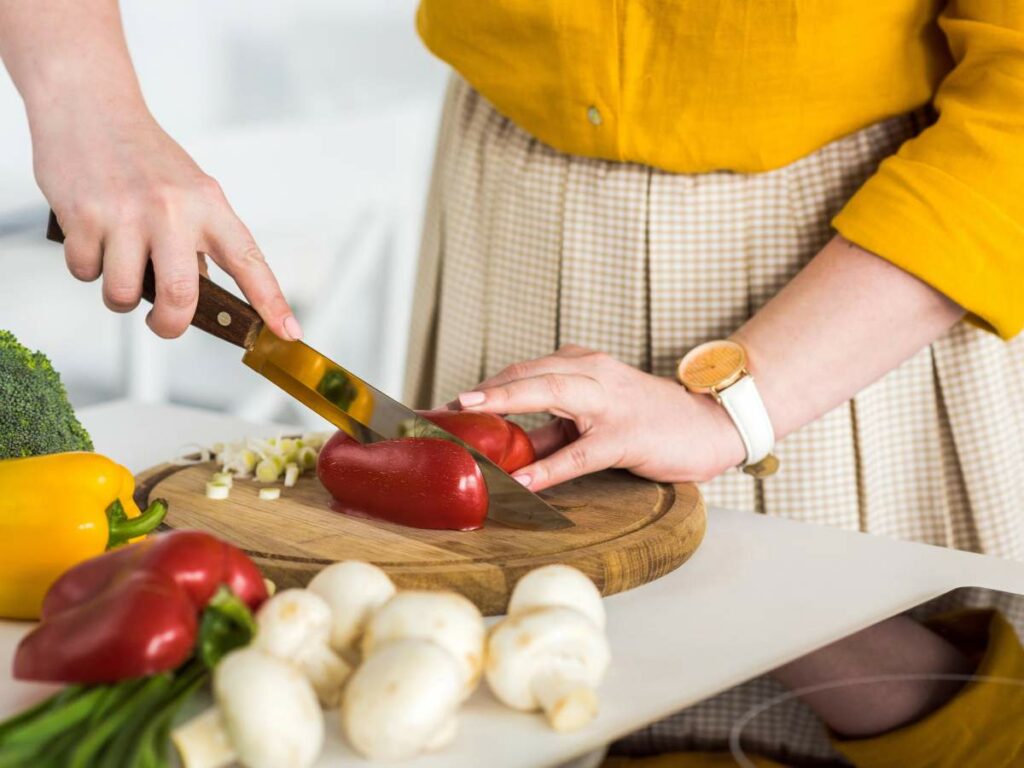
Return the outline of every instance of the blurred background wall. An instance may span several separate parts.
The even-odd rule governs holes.
[[[417,244],[446,70],[416,39],[413,22],[416,0],[218,0],[122,0],[127,37],[150,109],[161,123],[224,188],[230,201],[255,235],[297,311],[309,343],[391,393],[400,394]],[[157,339],[144,327],[142,308],[125,317],[108,312],[100,301],[100,283],[80,284],[66,272],[60,248],[43,240],[47,207],[32,178],[30,145],[22,104],[7,76],[0,76],[0,273],[0,328],[13,330],[24,343],[47,353],[63,376],[76,406],[118,397],[185,403],[231,411],[259,420],[299,421],[304,416],[240,363],[237,351],[193,329],[174,342]],[[210,272],[219,283],[231,285],[221,273]]]

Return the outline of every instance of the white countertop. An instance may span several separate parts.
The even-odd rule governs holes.
[[[678,570],[653,583],[606,599],[613,664],[600,690],[601,711],[595,723],[575,734],[555,734],[539,716],[511,712],[480,690],[463,710],[456,742],[438,754],[401,763],[412,768],[432,766],[451,768],[528,768],[557,765],[639,727],[884,618],[958,586],[981,586],[1024,594],[1024,564],[744,513],[711,509],[705,540],[696,554]],[[281,428],[252,425],[231,417],[193,409],[118,402],[81,410],[80,416],[94,438],[97,450],[138,471],[174,456],[186,443],[208,443],[248,435],[277,433]],[[31,624],[0,621],[0,717],[6,717],[38,699],[51,687],[13,682],[8,669],[15,645]],[[321,765],[328,766],[359,762],[341,741],[333,717],[329,717],[329,742]]]

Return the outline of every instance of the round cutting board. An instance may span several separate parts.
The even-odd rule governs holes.
[[[705,508],[697,487],[689,484],[674,485],[649,482],[624,472],[609,471],[583,477],[544,492],[545,499],[572,519],[576,526],[551,532],[515,530],[490,521],[480,530],[467,532],[417,529],[338,513],[329,509],[329,496],[313,473],[304,474],[293,488],[283,488],[281,498],[269,502],[258,499],[258,482],[236,479],[228,500],[207,500],[204,486],[215,470],[213,463],[185,466],[161,465],[139,474],[136,498],[144,508],[150,498],[165,498],[170,506],[164,527],[205,530],[241,547],[279,588],[303,586],[323,567],[338,560],[359,559],[378,564],[403,588],[455,589],[473,600],[486,615],[503,613],[514,582],[529,570],[550,563],[567,563],[587,573],[605,596],[638,586],[676,569],[697,549],[705,529]]]

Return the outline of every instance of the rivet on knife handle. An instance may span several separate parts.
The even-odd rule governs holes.
[[[219,338],[244,349],[251,349],[263,324],[257,312],[247,303],[200,274],[198,304],[191,325]],[[142,288],[142,298],[153,304],[156,296],[156,281],[151,261],[147,262]],[[52,210],[48,218],[47,239],[60,243],[64,242],[64,234]]]

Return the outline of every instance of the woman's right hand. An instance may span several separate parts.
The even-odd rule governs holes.
[[[69,271],[79,280],[92,281],[102,276],[104,303],[115,312],[129,312],[139,303],[144,269],[151,258],[156,276],[156,301],[146,320],[153,332],[168,338],[182,335],[196,311],[199,272],[205,269],[202,254],[207,254],[232,277],[275,335],[288,339],[300,339],[302,331],[250,232],[235,214],[216,181],[202,171],[189,155],[158,125],[143,104],[119,104],[108,110],[94,103],[88,109],[65,100],[51,102],[45,114],[36,113],[31,120],[35,174],[39,186],[50,203],[65,234],[65,255]]]

